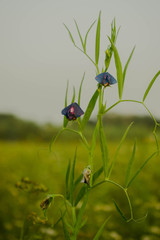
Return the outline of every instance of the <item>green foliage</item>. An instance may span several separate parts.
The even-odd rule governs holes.
[[[135,159],[136,145],[136,140],[133,147],[133,149],[132,154],[128,163],[127,171],[126,172],[125,183],[125,187],[127,187],[130,175],[133,163],[134,159]]]
[[[122,66],[120,58],[116,47],[112,40],[108,37],[110,41],[111,45],[113,49],[114,54],[115,64],[117,72],[117,80],[118,84],[119,98],[120,99],[122,98],[123,88],[123,79]]]
[[[160,74],[160,71],[158,71],[151,81],[149,85],[144,94],[143,98],[143,102],[144,102],[152,86],[157,78]]]
[[[106,224],[110,218],[110,217],[105,220],[105,221],[101,226],[97,233],[93,239],[94,240],[99,240],[101,236],[103,230]]]
[[[84,114],[84,116],[82,120],[81,129],[83,130],[89,120],[92,113],[96,104],[96,102],[98,98],[98,90],[96,90],[91,99],[89,102],[89,103],[86,110]]]
[[[101,11],[99,14],[97,26],[96,36],[95,47],[95,62],[98,66],[99,59],[100,45],[100,34],[101,20]]]

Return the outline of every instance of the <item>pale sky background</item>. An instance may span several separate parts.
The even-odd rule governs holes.
[[[95,90],[97,83],[95,80],[95,69],[91,62],[80,52],[74,47],[63,25],[63,22],[68,26],[75,37],[78,42],[77,32],[74,23],[75,18],[84,37],[84,35],[92,22],[98,18],[99,11],[102,10],[101,23],[101,49],[100,62],[102,67],[104,59],[104,52],[109,43],[106,35],[110,35],[110,24],[115,16],[117,25],[121,27],[117,42],[117,46],[122,62],[123,67],[134,45],[137,45],[127,73],[123,99],[131,99],[142,100],[144,92],[150,81],[160,68],[160,0],[50,0],[0,0],[0,112],[11,113],[23,118],[34,120],[40,123],[49,122],[60,124],[63,119],[61,111],[64,105],[64,99],[67,80],[69,80],[69,102],[71,101],[72,95],[72,89],[75,85],[77,92],[84,70],[86,75],[83,87],[81,106],[84,111],[87,107],[87,103]],[[154,115],[160,119],[160,77],[159,77],[150,92],[147,98],[146,104]],[[130,114],[147,114],[144,108],[132,103],[123,103],[112,110],[113,113]],[[106,89],[106,97],[108,106],[117,101],[118,94],[117,85]],[[94,58],[96,24],[88,37],[88,43],[87,48],[90,55]],[[114,58],[108,71],[116,78],[116,72],[114,64]]]

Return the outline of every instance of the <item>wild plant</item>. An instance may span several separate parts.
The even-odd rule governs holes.
[[[159,148],[156,130],[159,124],[146,105],[145,101],[155,81],[160,74],[159,70],[149,84],[143,96],[142,100],[123,99],[123,91],[125,83],[125,79],[127,70],[135,49],[134,46],[123,69],[118,51],[116,47],[116,42],[120,28],[117,30],[115,18],[111,24],[111,33],[110,38],[108,35],[109,44],[105,52],[104,64],[101,68],[99,67],[100,49],[101,16],[101,12],[100,11],[97,23],[95,41],[95,59],[92,59],[87,52],[87,40],[89,34],[96,22],[95,20],[89,28],[84,39],[81,34],[76,20],[75,24],[81,44],[81,48],[77,45],[71,32],[68,27],[64,24],[65,27],[75,48],[82,52],[94,66],[96,70],[96,74],[95,79],[98,83],[96,89],[84,111],[81,107],[81,92],[85,74],[83,76],[80,84],[77,102],[75,102],[76,93],[74,88],[72,101],[68,105],[68,83],[66,89],[64,110],[63,108],[62,113],[64,115],[63,126],[56,136],[54,136],[50,144],[50,151],[54,150],[57,138],[65,131],[72,132],[78,135],[87,151],[88,151],[88,166],[84,166],[84,171],[79,173],[78,177],[75,176],[75,171],[78,147],[75,147],[75,151],[73,161],[69,161],[66,173],[64,195],[55,193],[49,194],[41,203],[41,207],[44,213],[45,217],[47,217],[46,212],[48,208],[53,202],[55,198],[62,198],[64,203],[63,207],[61,211],[61,215],[57,222],[57,223],[61,222],[63,227],[64,235],[65,239],[77,239],[80,229],[86,224],[86,219],[83,218],[89,199],[90,192],[95,190],[100,185],[111,184],[122,190],[126,197],[130,213],[130,217],[127,218],[117,203],[117,201],[114,201],[115,208],[126,223],[133,221],[138,222],[145,219],[146,215],[139,219],[135,219],[131,201],[128,190],[139,174],[148,162],[159,153]],[[156,142],[156,150],[148,158],[144,160],[140,167],[132,174],[132,169],[135,159],[136,145],[136,141],[134,141],[131,155],[126,168],[126,174],[124,180],[124,186],[112,180],[112,172],[115,167],[115,164],[122,145],[134,122],[130,123],[123,135],[111,160],[106,139],[102,118],[106,114],[117,105],[125,102],[131,102],[142,105],[147,111],[150,116],[153,120],[154,124],[153,134]],[[92,138],[90,142],[86,138],[84,131],[95,107],[96,103],[98,103],[98,108],[96,124],[93,131]],[[104,93],[107,89],[109,92],[109,87],[115,84],[114,87],[116,87],[116,82],[118,86],[118,99],[113,105],[108,106],[104,98]],[[96,172],[94,168],[94,155],[97,143],[99,141],[101,151],[102,165]],[[112,56],[114,55],[115,64],[117,75],[116,80],[108,71]],[[93,240],[101,239],[102,232],[110,216],[107,216],[104,222],[100,227]],[[73,128],[71,124],[73,121],[77,123],[77,129]],[[81,186],[78,194],[76,190],[79,185]],[[102,172],[104,177],[102,178]],[[99,180],[100,176],[102,180]]]

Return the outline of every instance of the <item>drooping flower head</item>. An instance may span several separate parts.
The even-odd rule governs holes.
[[[89,165],[88,167],[84,169],[83,174],[83,178],[81,182],[85,183],[89,185],[90,184],[90,180],[91,170]]]
[[[107,72],[103,72],[105,73],[102,73],[96,76],[95,78],[98,82],[104,86],[104,87],[109,86],[113,84],[117,83],[117,81],[112,75]]]
[[[73,103],[71,104],[62,110],[62,114],[65,115],[68,120],[75,120],[79,117],[85,113],[83,111],[77,103]]]

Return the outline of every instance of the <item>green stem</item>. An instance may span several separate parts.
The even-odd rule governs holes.
[[[126,195],[128,202],[130,210],[131,217],[130,218],[128,221],[128,222],[132,220],[133,220],[133,211],[130,199],[128,194],[127,189],[124,189],[124,191]]]
[[[90,58],[92,57],[89,57],[89,55],[76,45],[75,46],[76,48],[84,54],[85,54],[88,59],[93,63],[97,70],[97,74],[99,74],[99,68],[97,64]]]
[[[119,184],[111,180],[107,179],[105,179],[105,180],[100,182],[96,184],[91,188],[89,189],[91,190],[96,187],[102,184],[107,182],[112,184],[116,186],[122,190],[123,190],[125,194],[129,205],[130,213],[131,216],[130,217],[127,221],[127,222],[131,222],[129,221],[134,220],[133,215],[133,211],[130,199],[126,188],[125,188]]]

